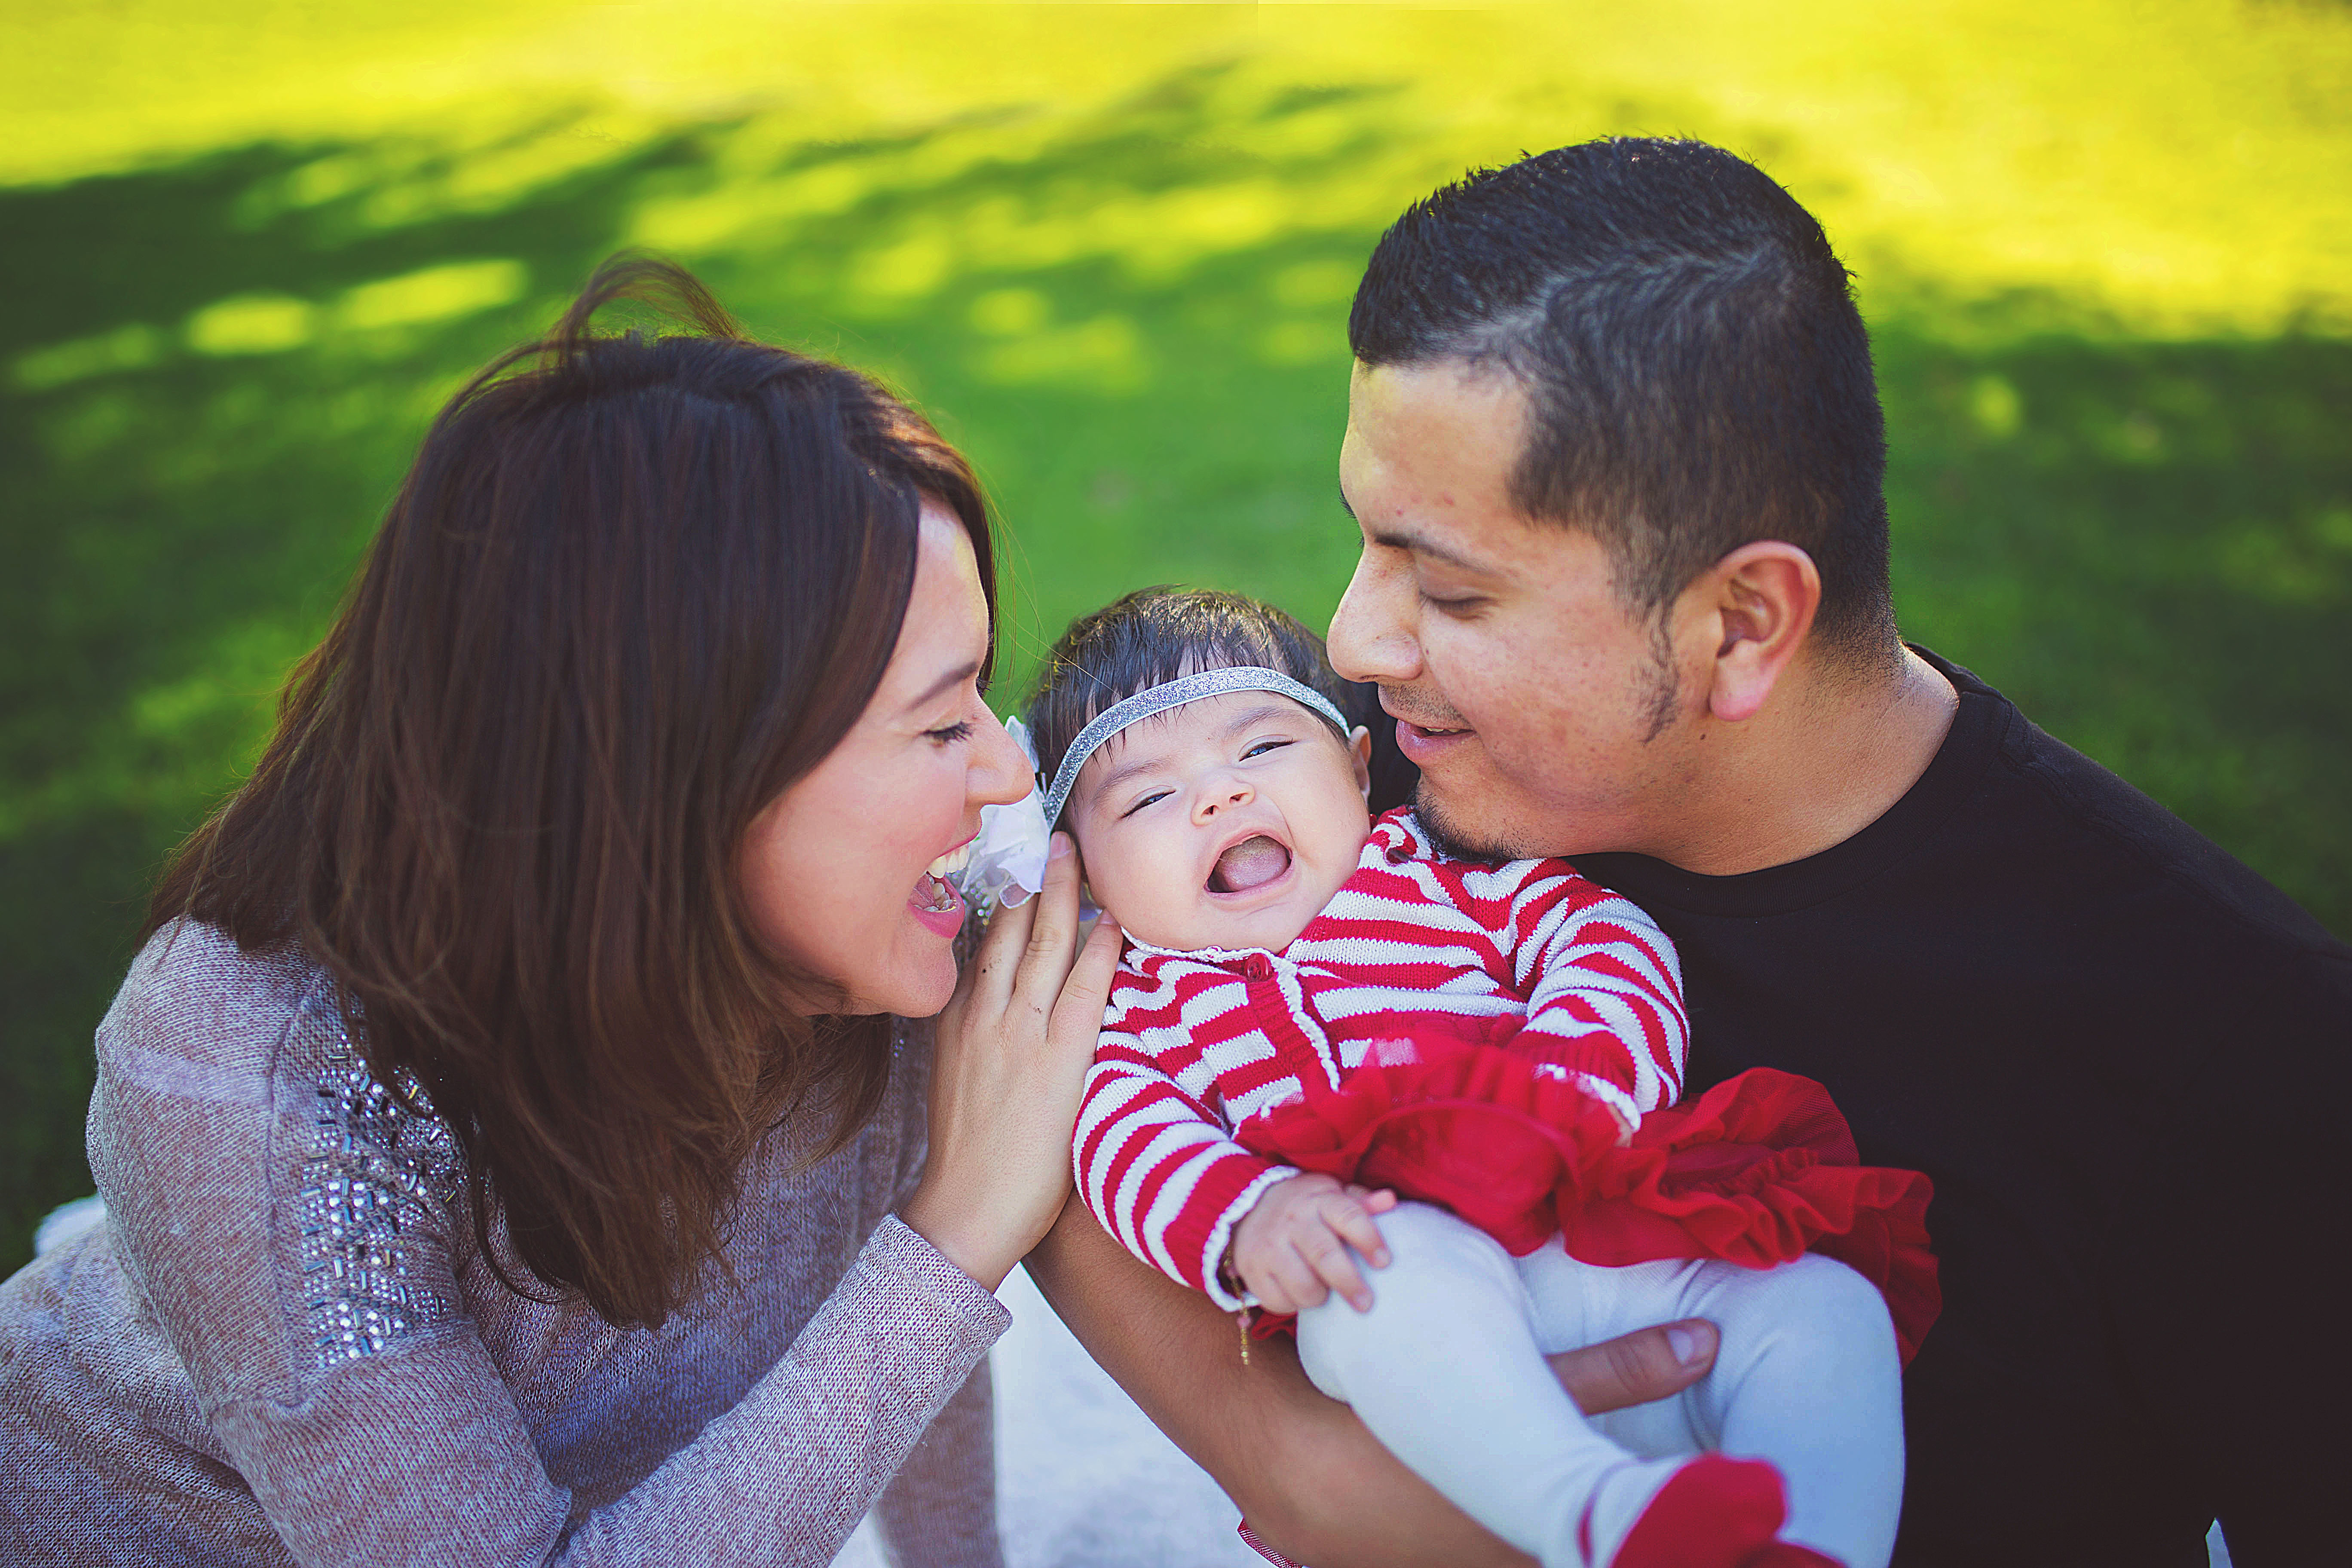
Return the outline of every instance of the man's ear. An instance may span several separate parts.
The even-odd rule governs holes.
[[[1698,619],[1694,630],[1713,643],[1707,700],[1711,716],[1726,722],[1744,721],[1759,711],[1809,632],[1822,595],[1819,572],[1809,553],[1792,543],[1769,540],[1754,542],[1727,554],[1685,593],[1684,606]]]
[[[1352,763],[1355,779],[1360,793],[1369,800],[1371,785],[1370,768],[1371,744],[1369,728],[1359,724],[1349,735],[1346,743]]]

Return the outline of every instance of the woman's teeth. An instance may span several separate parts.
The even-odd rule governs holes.
[[[944,879],[927,873],[924,882],[918,891],[929,899],[928,908],[935,912],[946,912],[956,909],[958,900],[954,889]]]
[[[927,868],[929,876],[943,879],[964,868],[970,860],[971,844],[968,843],[935,858]]]

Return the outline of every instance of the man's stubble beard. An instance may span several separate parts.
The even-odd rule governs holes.
[[[1481,863],[1499,863],[1520,858],[1505,846],[1471,839],[1466,831],[1452,822],[1433,798],[1426,777],[1416,780],[1412,802],[1414,815],[1424,833],[1440,854],[1451,858]]]
[[[1420,825],[1436,850],[1451,858],[1491,864],[1513,860],[1601,852],[1600,847],[1528,846],[1477,836],[1474,830],[1453,820],[1433,797],[1426,777],[1419,777],[1415,783],[1412,807]],[[1654,625],[1648,667],[1644,672],[1643,689],[1635,697],[1636,707],[1643,721],[1643,745],[1652,744],[1671,727],[1681,710],[1681,685],[1664,617]]]

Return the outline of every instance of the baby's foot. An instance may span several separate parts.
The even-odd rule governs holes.
[[[1832,1558],[1777,1538],[1787,1508],[1779,1470],[1766,1461],[1733,1459],[1712,1454],[1688,1459],[1621,1465],[1602,1479],[1580,1524],[1578,1543],[1589,1568],[1843,1568]]]

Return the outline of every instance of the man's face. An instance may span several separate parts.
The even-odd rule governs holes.
[[[1361,558],[1330,628],[1329,657],[1344,677],[1378,681],[1403,751],[1423,771],[1416,804],[1427,826],[1455,848],[1491,858],[1642,849],[1656,840],[1660,803],[1669,801],[1684,770],[1677,670],[1651,616],[1630,613],[1612,586],[1607,552],[1589,533],[1524,517],[1508,497],[1508,479],[1522,449],[1530,409],[1519,383],[1507,373],[1471,373],[1458,361],[1410,368],[1356,369],[1340,463],[1341,490],[1364,536]]]

